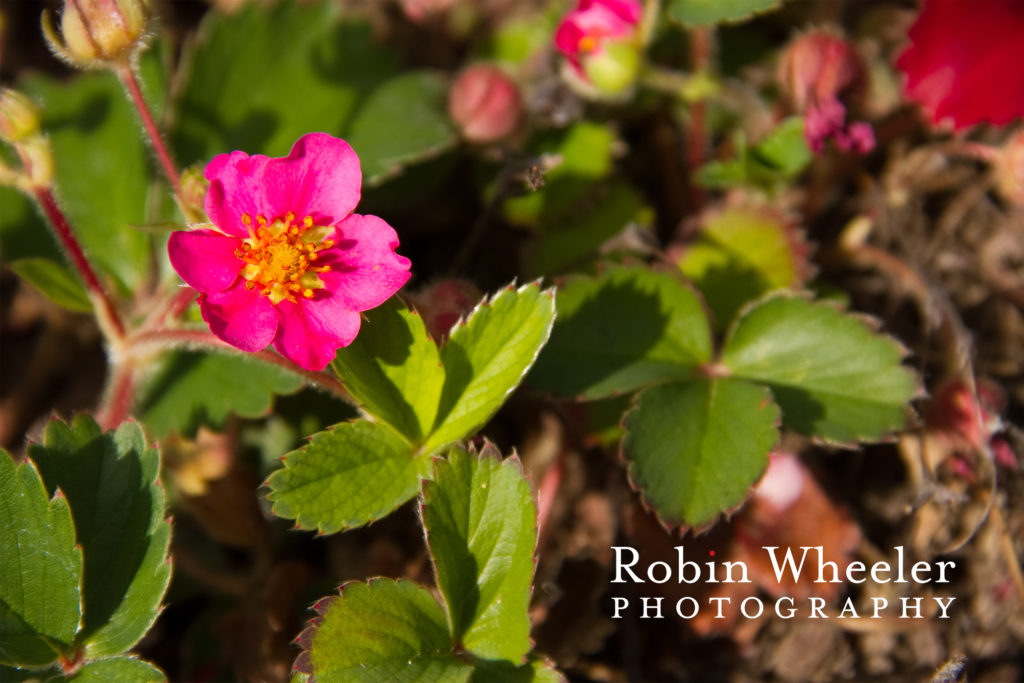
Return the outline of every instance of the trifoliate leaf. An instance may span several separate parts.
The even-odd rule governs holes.
[[[860,320],[844,314],[828,303],[815,303],[799,297],[777,296],[758,303],[742,314],[728,335],[720,361],[733,375],[769,385],[782,411],[784,424],[801,433],[837,442],[875,439],[905,424],[907,403],[916,391],[917,383],[913,374],[901,364],[903,349],[894,340],[877,334]]]
[[[80,588],[83,570],[82,551],[76,544],[75,531],[68,502],[61,492],[49,498],[34,464],[29,461],[17,465],[7,452],[0,450],[0,664],[34,668],[47,666],[55,662],[59,655],[70,655],[74,648],[72,644],[81,616]]]
[[[621,448],[628,463],[631,480],[662,520],[671,524],[701,527],[711,522],[720,514],[739,505],[767,465],[769,452],[778,440],[777,426],[779,411],[766,388],[735,379],[704,379],[694,382],[664,384],[644,391],[639,395],[635,408],[625,415],[626,435]]]
[[[487,445],[480,455],[456,448],[450,452],[448,459],[436,461],[433,480],[424,483],[421,514],[436,572],[438,586],[445,598],[453,636],[465,649],[482,658],[503,660],[520,665],[530,648],[528,609],[537,535],[536,514],[531,492],[516,458],[504,460],[493,446]]]
[[[650,384],[689,377],[697,366],[709,360],[711,355],[711,335],[706,315],[697,294],[670,274],[654,272],[641,267],[612,267],[596,278],[584,277],[570,278],[558,293],[558,318],[550,339],[530,377],[532,387],[559,395],[595,399],[631,391]]]
[[[271,489],[268,497],[273,503],[273,514],[295,520],[300,528],[317,529],[323,533],[332,533],[366,524],[382,517],[416,495],[422,478],[428,476],[430,469],[430,455],[413,456],[406,441],[386,424],[361,421],[338,424],[333,429],[315,434],[308,445],[285,456],[284,467],[271,474],[266,483]]]

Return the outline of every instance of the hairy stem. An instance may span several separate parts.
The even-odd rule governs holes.
[[[197,330],[175,329],[171,330],[164,329],[138,332],[126,340],[131,354],[139,355],[152,348],[202,348],[224,352],[243,353],[210,333]],[[244,353],[268,364],[273,365],[300,376],[312,385],[331,394],[344,401],[355,405],[355,401],[339,381],[326,373],[308,370],[273,352],[265,350],[252,353]]]
[[[101,329],[111,342],[118,344],[125,338],[125,328],[112,302],[103,288],[75,236],[69,222],[57,203],[52,191],[48,187],[36,186],[31,189],[32,194],[53,228],[58,241],[81,278],[93,303]]]
[[[101,427],[105,430],[116,428],[129,417],[134,399],[135,379],[134,365],[130,362],[116,364],[112,372],[109,385],[103,407],[97,419]]]
[[[116,69],[116,74],[126,89],[132,102],[136,109],[158,161],[172,189],[177,205],[188,222],[195,222],[199,220],[183,200],[180,177],[170,152],[165,144],[142,92],[134,69],[128,65]]]

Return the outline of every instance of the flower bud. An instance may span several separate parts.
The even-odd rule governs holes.
[[[805,33],[790,43],[780,59],[777,76],[780,87],[798,112],[805,114],[805,138],[813,152],[821,152],[830,138],[841,149],[863,154],[874,148],[875,140],[871,127],[865,122],[847,122],[847,105],[856,107],[866,91],[867,70],[864,62],[853,44],[843,38],[836,30],[816,29]]]
[[[60,26],[62,42],[57,36],[50,22],[48,13],[43,15],[43,31],[49,45],[56,54],[72,64],[85,68],[94,68],[128,63],[142,44],[147,16],[146,0],[65,0]]]
[[[55,167],[52,149],[48,139],[38,134],[25,140],[18,145],[18,151],[24,166],[24,173],[30,186],[37,187],[48,187],[53,184]]]
[[[192,166],[182,172],[180,181],[181,189],[181,199],[188,209],[198,216],[205,216],[204,206],[205,196],[210,184],[203,174],[203,170],[197,166]]]
[[[632,43],[620,42],[612,42],[607,45],[604,50],[594,54],[584,56],[581,62],[583,70],[591,84],[600,91],[609,94],[616,94],[625,92],[636,80],[640,64],[638,47]]]
[[[0,93],[0,138],[9,143],[16,143],[39,133],[40,127],[39,111],[31,100],[21,93],[12,89],[4,88]]]
[[[797,111],[804,112],[814,104],[843,96],[861,96],[865,84],[866,72],[865,64],[853,45],[836,32],[828,29],[816,29],[803,34],[790,43],[783,53],[778,67],[777,78],[784,93],[789,97]]]
[[[490,65],[477,65],[464,70],[457,78],[449,94],[448,105],[449,114],[466,140],[476,143],[491,143],[507,137],[515,131],[521,122],[523,111],[522,101],[517,85],[498,68]]]
[[[421,315],[428,331],[434,339],[439,341],[446,337],[458,320],[469,313],[482,297],[480,290],[470,282],[458,279],[439,280],[411,297],[414,304]]]

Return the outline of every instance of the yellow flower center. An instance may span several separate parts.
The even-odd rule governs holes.
[[[583,53],[589,53],[593,51],[597,48],[597,38],[592,35],[584,35],[579,39],[578,46],[579,51]]]
[[[255,226],[251,216],[247,213],[242,215],[242,222],[248,229],[249,235],[234,254],[246,263],[241,272],[246,281],[245,286],[249,291],[260,287],[260,293],[269,297],[274,304],[287,300],[295,302],[299,296],[309,299],[313,297],[315,290],[324,288],[324,283],[317,274],[330,271],[330,265],[316,266],[320,251],[332,247],[335,241],[325,238],[334,228],[315,225],[311,216],[307,216],[300,222],[296,223],[294,213],[290,213],[269,223],[264,215],[256,215]]]

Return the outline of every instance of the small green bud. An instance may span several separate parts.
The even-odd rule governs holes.
[[[635,83],[638,74],[640,63],[639,47],[631,40],[625,41],[606,41],[602,49],[582,57],[581,64],[583,70],[593,87],[604,94],[615,95],[623,93]]]
[[[16,143],[39,133],[40,127],[40,118],[38,109],[32,101],[25,95],[12,89],[5,88],[0,91],[0,138],[9,143]]]

